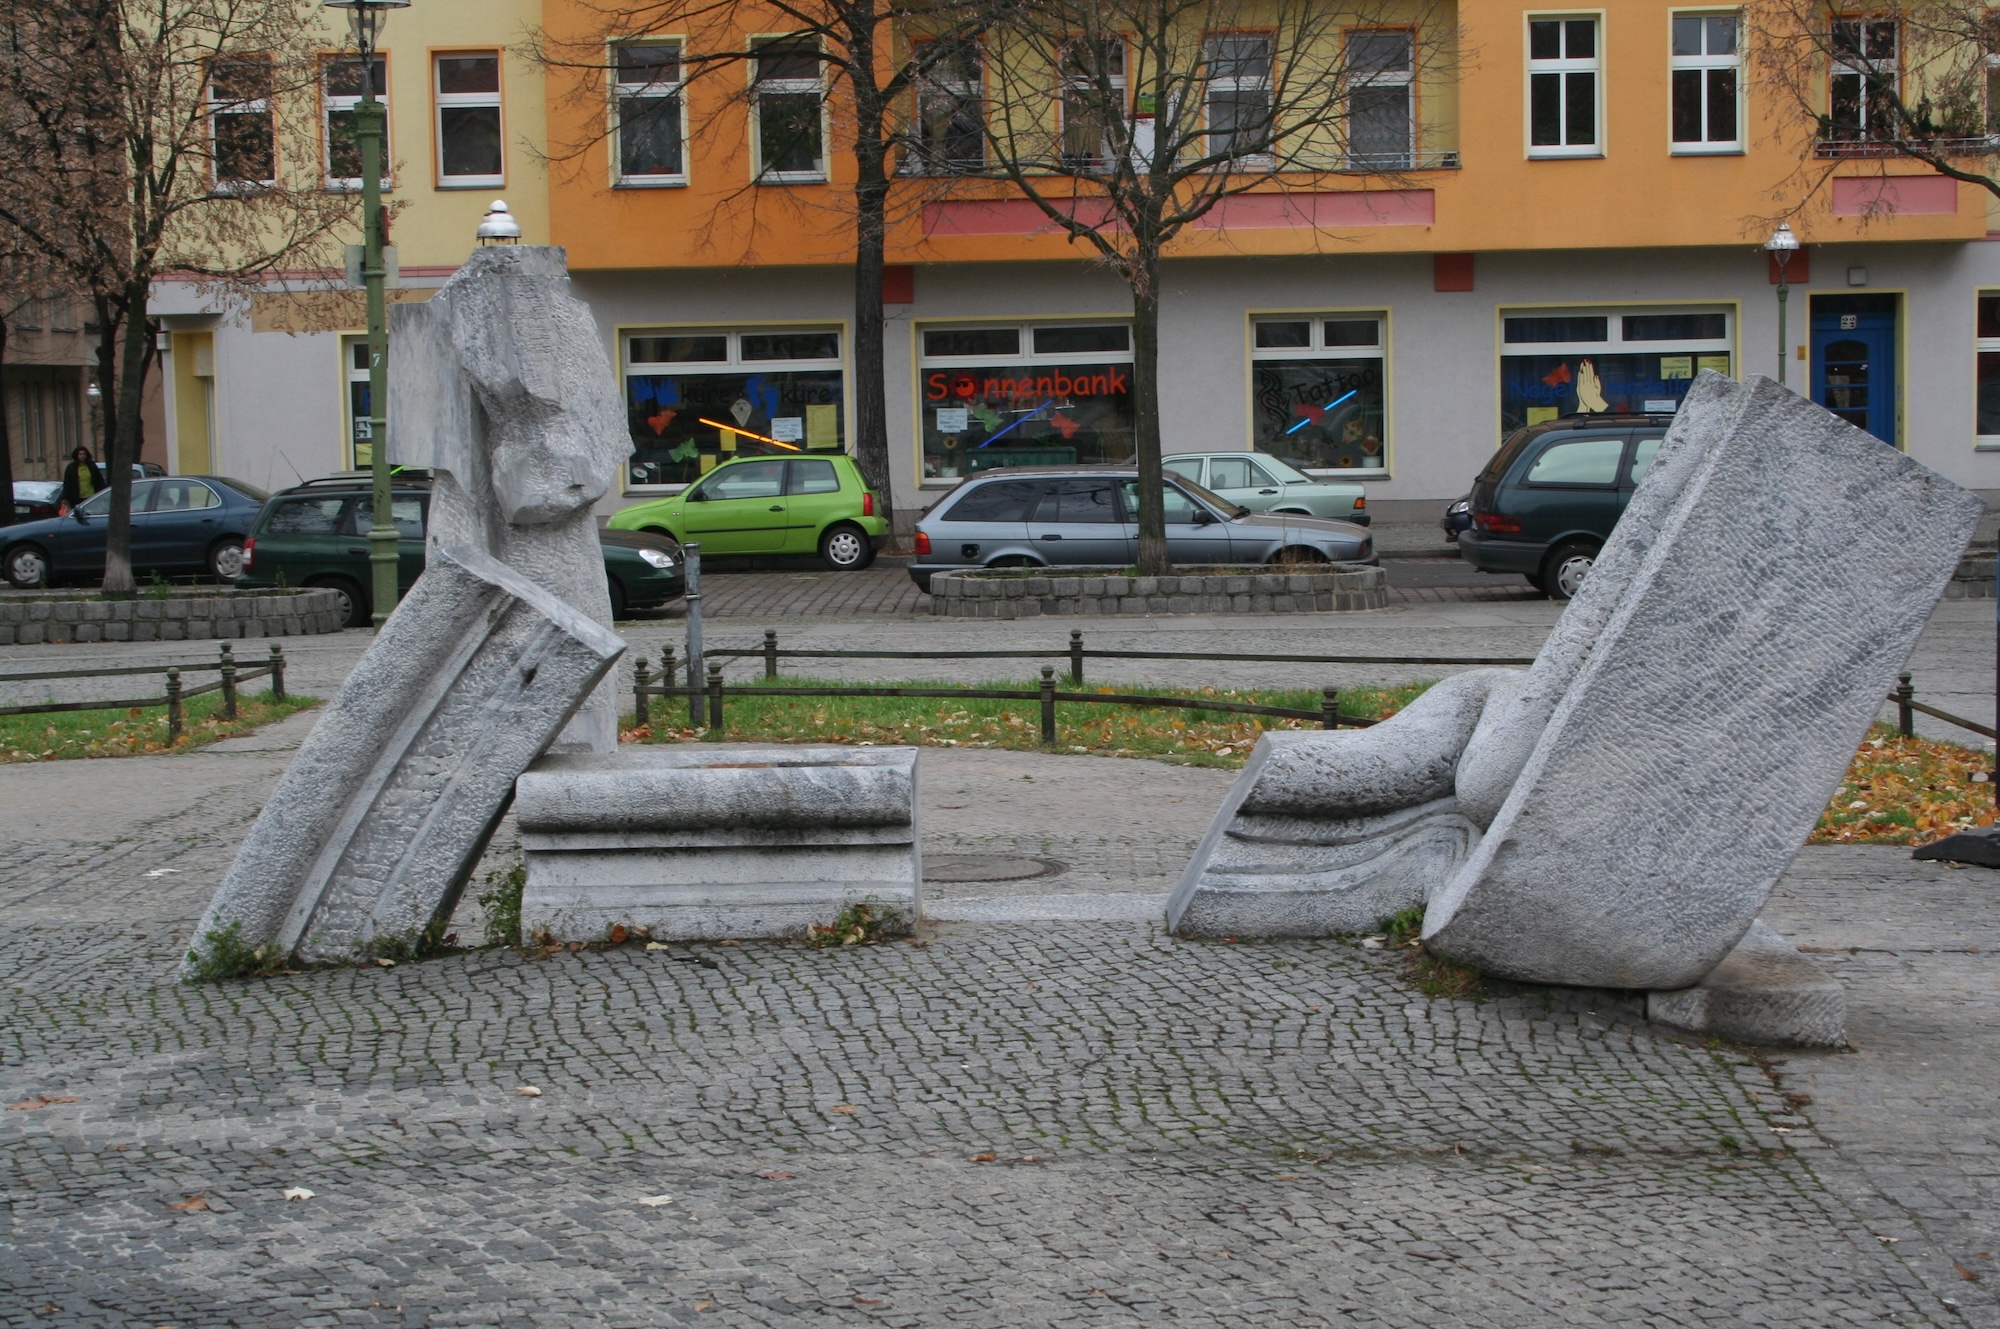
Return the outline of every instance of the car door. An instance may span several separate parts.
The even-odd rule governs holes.
[[[1209,459],[1210,482],[1207,487],[1223,498],[1254,511],[1265,511],[1282,496],[1282,486],[1262,467],[1248,456],[1214,456]]]
[[[216,491],[201,481],[183,476],[153,481],[154,495],[150,508],[143,514],[135,513],[132,523],[132,554],[135,569],[179,572],[204,570],[209,548],[222,532],[223,501]]]
[[[1163,486],[1166,534],[1170,559],[1175,565],[1204,566],[1224,565],[1231,562],[1229,525],[1172,483]],[[1136,479],[1121,482],[1121,495],[1126,513],[1136,521],[1138,505],[1138,483]]]
[[[398,575],[399,591],[406,592],[423,572],[426,560],[425,530],[426,496],[411,492],[391,493],[391,520],[398,533]],[[373,493],[364,493],[354,500],[349,517],[344,527],[348,534],[343,542],[350,557],[357,553],[365,557],[369,554],[368,535],[373,526]],[[372,586],[372,563],[365,584]]]
[[[1122,516],[1117,500],[1117,479],[1113,477],[1080,477],[1054,480],[1041,498],[1028,525],[1035,551],[1049,564],[1124,567],[1136,557],[1136,526]]]
[[[252,570],[257,585],[272,584],[281,578],[289,585],[302,586],[328,575],[344,576],[363,589],[371,584],[365,535],[357,538],[345,516],[350,500],[348,495],[319,493],[282,497],[275,502],[257,534]]]
[[[701,542],[703,554],[777,553],[785,547],[786,535],[785,458],[746,460],[720,467],[689,491],[683,509],[689,540]]]
[[[67,578],[101,576],[105,563],[112,493],[108,488],[81,504],[60,522],[50,539],[51,575]],[[131,499],[134,525],[151,504],[156,481],[143,481],[132,484]]]
[[[1521,540],[1545,544],[1569,534],[1587,533],[1601,540],[1609,535],[1622,509],[1621,475],[1630,429],[1609,429],[1550,434],[1528,460],[1519,484],[1502,501],[1503,507],[1522,522]]]
[[[859,516],[859,495],[843,495],[840,473],[832,461],[824,458],[794,458],[788,460],[785,498],[787,531],[784,548],[789,553],[817,553],[820,532],[842,516]]]

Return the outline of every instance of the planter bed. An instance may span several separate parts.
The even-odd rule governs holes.
[[[1326,564],[1298,570],[1274,571],[1263,565],[1185,568],[1169,576],[1138,576],[1119,568],[1015,568],[936,573],[931,582],[931,614],[938,616],[1006,618],[1045,616],[1103,616],[1187,614],[1340,612],[1386,608],[1388,579],[1382,569],[1359,564]]]
[[[106,600],[95,588],[0,592],[0,645],[75,642],[181,640],[291,636],[338,631],[342,625],[339,594],[318,588],[241,591],[222,587],[175,588],[163,597],[144,590],[131,600]]]

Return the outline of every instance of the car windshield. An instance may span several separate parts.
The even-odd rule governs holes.
[[[50,501],[59,496],[62,490],[61,481],[15,481],[14,486],[15,498],[32,501]]]
[[[1176,477],[1175,484],[1230,519],[1249,515],[1250,510],[1221,497],[1203,486],[1182,477]]]
[[[1313,478],[1286,461],[1270,454],[1259,452],[1254,455],[1271,470],[1276,473],[1280,480],[1287,483],[1318,483]]]

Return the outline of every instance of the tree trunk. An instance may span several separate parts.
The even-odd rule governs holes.
[[[94,451],[98,458],[107,462],[115,446],[118,420],[116,374],[118,344],[122,334],[123,322],[114,301],[102,295],[92,297],[98,323],[98,337],[95,354],[97,368],[96,383],[99,389],[99,434]]]
[[[148,360],[144,344],[149,325],[145,313],[149,282],[139,278],[127,282],[124,293],[125,327],[117,381],[118,421],[107,477],[112,496],[108,521],[106,563],[102,590],[107,597],[130,598],[137,589],[131,561],[131,514],[132,466],[139,456],[142,427],[141,408]]]
[[[1133,378],[1134,429],[1139,498],[1137,567],[1141,576],[1169,575],[1172,567],[1165,534],[1161,429],[1159,407],[1159,260],[1157,247],[1142,238],[1129,277],[1134,301]]]
[[[856,79],[856,228],[854,338],[855,461],[882,503],[884,517],[894,517],[893,474],[888,445],[885,378],[883,272],[889,182],[886,170],[887,145],[881,140],[885,114],[878,91]],[[854,52],[857,68],[873,69],[867,49]]]
[[[8,328],[6,317],[0,315],[0,526],[11,524],[14,520],[15,510],[13,499],[13,469],[4,375]]]

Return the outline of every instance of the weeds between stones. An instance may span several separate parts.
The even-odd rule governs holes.
[[[486,912],[484,943],[490,947],[522,947],[521,908],[526,874],[525,865],[517,865],[505,874],[493,873],[487,878],[493,889],[480,895],[477,902]]]
[[[191,982],[211,983],[250,977],[268,977],[287,971],[286,956],[269,942],[250,948],[240,937],[240,921],[231,921],[222,928],[208,932],[187,955],[194,968]]]
[[[906,935],[910,931],[906,917],[901,911],[872,901],[865,901],[849,905],[840,912],[832,925],[810,924],[804,944],[820,949],[866,944],[876,944]]]

